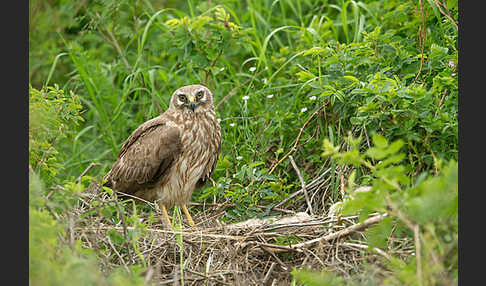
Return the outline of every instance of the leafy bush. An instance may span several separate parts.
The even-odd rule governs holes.
[[[348,196],[342,207],[342,215],[358,214],[364,219],[373,211],[390,214],[387,218],[366,231],[369,252],[376,247],[383,248],[394,238],[409,236],[414,238],[415,248],[414,255],[405,259],[390,256],[385,265],[392,272],[382,279],[385,285],[418,285],[457,284],[458,238],[458,164],[454,161],[438,166],[438,174],[433,176],[423,173],[412,183],[405,174],[405,167],[399,163],[404,159],[405,155],[399,152],[403,145],[402,140],[389,144],[383,136],[375,135],[373,139],[374,146],[362,154],[355,152],[360,139],[347,138],[352,147],[350,151],[341,152],[328,141],[324,141],[325,156],[331,156],[342,164],[348,164],[358,167],[362,165],[370,169],[374,179],[370,191],[353,193],[355,171],[351,174],[347,190]],[[316,273],[297,269],[294,273],[295,278],[306,285],[341,285],[342,281],[332,273]],[[360,285],[360,275],[349,281],[350,285]],[[371,163],[372,158],[377,164]]]
[[[44,177],[55,177],[62,166],[61,161],[65,154],[60,154],[56,147],[60,145],[60,139],[74,136],[71,125],[77,125],[84,120],[80,115],[82,106],[78,97],[72,92],[67,96],[57,85],[53,87],[49,86],[38,91],[30,85],[29,90],[29,163],[32,168],[40,173]]]
[[[67,138],[72,136],[74,126],[83,120],[80,116],[81,106],[76,95],[71,92],[67,95],[56,86],[44,88],[40,91],[30,87],[29,104],[29,162],[32,167],[29,173],[29,280],[32,285],[65,285],[68,280],[70,285],[144,285],[139,267],[131,267],[131,276],[124,271],[117,270],[107,276],[100,271],[96,255],[93,250],[81,247],[81,240],[71,240],[68,244],[66,232],[67,224],[61,218],[66,215],[66,209],[77,200],[75,191],[79,189],[78,183],[66,182],[67,186],[71,185],[74,192],[57,192],[49,198],[43,187],[43,180],[49,184],[57,182],[55,178],[62,169],[62,162],[66,156],[56,149],[64,147],[60,138]]]
[[[65,226],[53,217],[45,206],[45,200],[42,195],[42,183],[37,174],[31,174],[29,188],[29,280],[31,285],[72,285],[144,285],[143,277],[140,276],[140,267],[130,266],[131,276],[124,270],[116,270],[106,277],[100,270],[95,252],[91,249],[82,248],[79,240],[72,241],[71,246],[59,238],[65,235]]]

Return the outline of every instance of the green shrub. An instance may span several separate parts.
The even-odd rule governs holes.
[[[47,201],[43,179],[49,184],[53,184],[58,181],[58,172],[62,171],[62,163],[66,156],[57,150],[64,147],[60,138],[73,137],[74,126],[83,120],[79,114],[81,107],[79,100],[72,92],[67,96],[56,86],[44,88],[40,91],[30,87],[29,104],[29,158],[31,169],[29,173],[29,281],[31,285],[96,285],[144,285],[143,279],[140,275],[139,267],[130,267],[130,275],[124,270],[118,270],[107,274],[101,272],[98,263],[98,258],[94,251],[81,246],[81,241],[77,240],[69,242],[65,231],[67,226],[62,217],[66,215],[66,210],[77,200],[76,191],[80,188],[75,182],[67,182],[66,186],[71,185],[73,190],[65,192],[56,191]]]
[[[61,239],[65,234],[66,225],[62,224],[52,216],[45,204],[45,200],[42,195],[42,183],[38,175],[31,173],[29,188],[29,284],[36,285],[145,285],[139,267],[133,266],[129,268],[131,272],[130,274],[123,269],[117,269],[108,275],[101,272],[98,263],[98,258],[93,250],[81,247],[81,241],[77,240],[73,241],[73,245],[68,244]]]
[[[376,211],[390,214],[387,218],[366,231],[369,251],[376,247],[386,248],[389,239],[409,236],[414,238],[415,254],[407,258],[392,257],[384,263],[390,272],[383,280],[385,285],[418,285],[457,284],[458,258],[458,164],[454,161],[438,166],[438,175],[431,176],[424,173],[411,183],[405,173],[405,167],[399,163],[406,157],[400,151],[404,142],[398,141],[389,144],[383,136],[375,135],[373,139],[374,145],[364,153],[355,152],[360,139],[347,138],[352,147],[350,151],[341,152],[328,141],[324,141],[325,156],[331,156],[343,164],[348,164],[358,167],[362,165],[370,169],[373,180],[371,191],[365,192],[353,193],[353,187],[356,172],[352,174],[347,190],[350,197],[345,201],[341,211],[343,215],[359,214],[363,220],[371,213]],[[319,274],[302,270],[294,270],[294,278],[306,285],[321,285],[325,282],[329,285],[341,285],[333,273],[325,273]],[[357,275],[352,285],[359,280],[361,275]],[[371,159],[375,160],[376,164],[371,164]]]
[[[59,153],[58,147],[62,139],[69,137],[74,137],[73,126],[78,125],[84,120],[80,115],[82,106],[78,97],[72,91],[67,96],[56,84],[54,87],[50,86],[38,90],[30,86],[29,89],[29,164],[35,171],[39,171],[41,175],[46,178],[51,178],[56,176],[62,166],[62,159],[66,158],[65,154]]]

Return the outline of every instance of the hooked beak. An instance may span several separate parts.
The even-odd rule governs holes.
[[[188,101],[189,99],[189,107],[194,113],[194,111],[196,107],[195,101],[195,97],[193,96],[189,96]]]

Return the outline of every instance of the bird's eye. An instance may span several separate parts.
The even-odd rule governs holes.
[[[187,100],[187,98],[185,94],[179,94],[179,100],[183,102],[186,102]]]
[[[198,91],[196,94],[196,99],[198,100],[202,98],[204,94],[204,92],[202,91]]]

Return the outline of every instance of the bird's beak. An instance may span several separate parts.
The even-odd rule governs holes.
[[[188,101],[189,99],[189,105],[190,109],[194,112],[194,111],[196,107],[195,101],[195,97],[193,96],[189,96]]]

